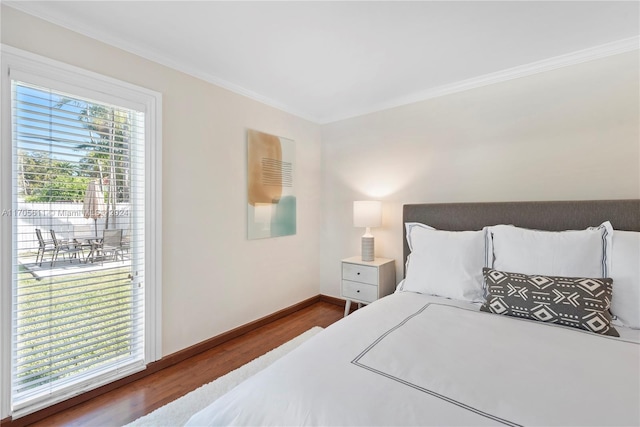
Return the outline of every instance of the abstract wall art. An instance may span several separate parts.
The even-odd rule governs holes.
[[[248,130],[248,213],[247,218],[249,239],[256,239],[292,235],[296,234],[296,198],[294,189],[295,141],[253,130]]]

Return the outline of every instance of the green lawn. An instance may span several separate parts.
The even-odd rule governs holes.
[[[58,276],[37,280],[21,265],[18,279],[16,309],[17,330],[16,345],[18,363],[21,367],[17,373],[18,383],[23,385],[22,391],[68,377],[82,371],[129,355],[131,351],[134,289],[128,276],[130,271],[128,266],[73,275]]]

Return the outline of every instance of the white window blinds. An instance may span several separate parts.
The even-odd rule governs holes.
[[[93,100],[17,80],[11,80],[12,109],[12,204],[13,244],[11,362],[11,384],[12,410],[14,417],[40,408],[142,368],[145,362],[145,113],[137,110]]]

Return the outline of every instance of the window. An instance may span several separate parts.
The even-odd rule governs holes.
[[[16,418],[140,370],[159,357],[160,287],[160,147],[159,116],[161,99],[159,94],[15,50],[3,51],[2,207],[1,242],[2,282],[2,366],[3,402],[11,402],[2,411],[2,417],[9,415]]]

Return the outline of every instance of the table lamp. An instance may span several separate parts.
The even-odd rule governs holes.
[[[355,227],[366,227],[366,231],[361,240],[361,253],[362,261],[373,262],[375,257],[374,244],[374,238],[371,233],[370,228],[373,227],[378,227],[381,225],[382,209],[382,203],[379,201],[354,201],[353,208],[353,221]]]

